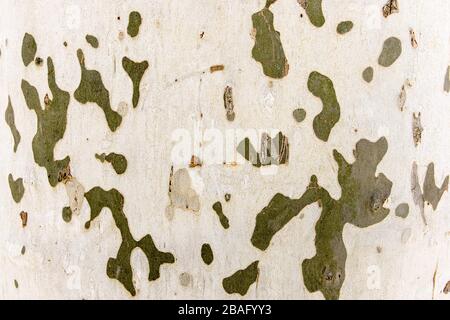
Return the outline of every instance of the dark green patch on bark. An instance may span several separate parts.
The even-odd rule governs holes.
[[[25,33],[22,43],[22,59],[25,66],[27,66],[33,61],[34,61],[37,50],[37,46],[36,42],[34,38],[31,34]]]
[[[10,189],[13,199],[16,203],[20,203],[23,197],[25,190],[23,183],[23,178],[19,178],[15,181],[11,173],[8,176],[8,180]]]
[[[26,81],[22,79],[22,91],[29,109],[35,111],[37,118],[37,130],[32,142],[32,146],[35,162],[40,166],[46,168],[49,182],[52,187],[56,186],[58,182],[62,181],[63,176],[67,173],[70,161],[69,155],[62,160],[54,160],[54,149],[58,141],[62,139],[66,130],[67,118],[67,112],[70,99],[70,93],[59,88],[56,82],[54,65],[50,56],[47,60],[48,72],[48,85],[52,95],[52,100],[47,95],[44,100],[45,104],[44,109],[42,109],[37,89]]]
[[[132,61],[127,57],[122,58],[122,66],[129,76],[132,82],[133,86],[133,95],[132,99],[133,107],[136,108],[138,104],[140,96],[140,84],[143,76],[149,65],[147,61],[137,62]]]
[[[338,165],[338,180],[342,190],[340,199],[336,200],[331,197],[326,189],[319,186],[316,176],[312,176],[309,186],[300,198],[292,199],[281,194],[276,194],[269,204],[257,215],[255,228],[251,240],[253,245],[262,250],[267,249],[273,236],[308,205],[317,202],[322,210],[320,217],[315,227],[316,235],[315,240],[316,254],[313,258],[304,260],[302,264],[303,277],[306,288],[311,292],[321,291],[326,299],[338,299],[345,276],[345,265],[347,254],[342,235],[345,224],[349,223],[361,229],[382,222],[390,211],[382,206],[391,193],[392,183],[383,173],[375,175],[378,166],[388,149],[386,138],[382,138],[374,143],[364,139],[358,142],[354,151],[355,160],[354,164],[349,164],[339,152],[334,150],[334,158]]]
[[[362,75],[363,79],[368,83],[370,83],[373,79],[374,73],[374,69],[372,67],[368,67],[363,71]]]
[[[207,243],[206,243],[202,245],[201,250],[201,255],[202,259],[205,264],[210,265],[213,261],[214,257],[213,252],[210,245]]]
[[[95,157],[102,162],[102,163],[106,161],[106,162],[111,163],[114,169],[117,174],[122,174],[126,171],[127,167],[127,161],[126,157],[121,154],[114,153],[110,153],[107,155],[104,153],[100,154],[96,154]]]
[[[229,227],[229,222],[228,218],[224,215],[222,206],[221,202],[217,201],[219,202],[214,203],[212,208],[216,213],[219,218],[220,222],[224,229],[228,229]]]
[[[132,37],[136,37],[138,35],[140,27],[142,22],[142,18],[139,12],[135,11],[134,11],[129,14],[129,20],[127,29],[127,33]]]
[[[337,33],[342,35],[347,33],[351,31],[353,27],[354,26],[352,21],[342,21],[344,22],[340,22],[337,27]]]
[[[308,17],[312,24],[316,27],[322,27],[325,23],[325,18],[323,14],[322,5],[322,0],[307,0],[306,2],[306,6],[305,10]]]
[[[99,43],[97,38],[95,36],[91,35],[86,35],[85,40],[86,38],[86,40],[93,48],[97,48],[99,47]]]
[[[322,111],[314,118],[313,125],[314,132],[318,138],[326,142],[329,138],[332,129],[339,120],[340,118],[340,106],[337,99],[333,83],[329,78],[317,72],[312,72],[309,77],[308,84],[309,91],[315,96],[321,99],[323,106]]]
[[[273,14],[267,6],[260,11],[252,15],[253,28],[256,30],[255,39],[255,44],[252,50],[252,55],[254,59],[262,64],[264,74],[269,77],[277,79],[281,79],[287,75],[289,70],[289,65],[283,49],[279,32],[274,29],[274,19]]]
[[[72,211],[70,207],[64,207],[62,211],[62,217],[65,222],[68,223],[71,221],[72,217]]]
[[[79,86],[74,93],[74,98],[78,101],[83,104],[90,102],[97,104],[103,111],[105,115],[109,128],[114,132],[120,125],[122,121],[122,116],[111,108],[109,92],[103,84],[101,74],[95,70],[88,70],[85,65],[85,57],[82,50],[78,48],[77,54],[81,70],[81,80]]]
[[[222,283],[225,290],[228,294],[232,294],[237,293],[243,296],[247,293],[251,285],[256,282],[259,272],[258,265],[259,261],[255,261],[246,268],[242,270],[239,270],[229,277],[223,279]]]
[[[159,251],[156,247],[151,236],[148,234],[138,241],[133,238],[129,227],[127,218],[123,212],[124,202],[124,198],[120,192],[115,189],[105,191],[99,187],[95,187],[85,194],[91,210],[90,218],[85,225],[87,230],[90,226],[91,222],[95,220],[104,208],[109,208],[115,223],[120,232],[122,238],[122,242],[115,258],[112,257],[108,260],[106,272],[109,278],[118,280],[133,297],[136,293],[133,281],[133,273],[130,261],[132,252],[136,248],[140,248],[146,256],[149,266],[149,273],[148,280],[152,281],[160,278],[160,268],[162,264],[175,262],[174,256],[170,253]]]

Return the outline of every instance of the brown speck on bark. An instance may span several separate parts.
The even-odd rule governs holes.
[[[226,116],[228,121],[233,121],[235,118],[234,106],[232,88],[229,86],[227,86],[224,91],[223,100],[224,98],[224,106],[226,110]]]
[[[171,168],[169,180],[169,193],[171,193],[172,189],[173,173],[173,166],[171,166]]]
[[[193,155],[192,154],[189,166],[190,168],[201,167],[202,165],[201,161],[197,156]]]
[[[416,116],[416,113],[413,113],[413,137],[414,143],[416,147],[420,144],[422,136],[423,128],[421,124],[421,113],[419,112]]]
[[[36,57],[35,62],[35,63],[37,66],[41,66],[43,63],[43,59],[39,57]]]
[[[298,4],[304,9],[306,10],[306,9],[308,5],[307,0],[297,0]],[[303,16],[302,14],[301,17]]]
[[[396,0],[388,0],[386,4],[383,7],[383,16],[386,18],[392,14],[394,13],[398,13],[399,11],[398,1]]]
[[[203,30],[200,34],[200,35],[201,40],[204,36],[205,32]]]
[[[70,167],[71,166],[67,166],[67,167],[60,171],[58,176],[58,180],[59,182],[63,182],[64,184],[72,178]]]
[[[413,29],[411,28],[410,27],[409,34],[410,32],[411,45],[413,48],[417,48],[418,46],[418,42],[417,42],[415,33]]]
[[[408,78],[402,86],[401,91],[399,97],[399,107],[400,111],[403,111],[405,108],[406,101],[407,97],[407,94],[406,89],[412,87],[412,84]]]
[[[223,71],[224,69],[224,65],[214,65],[210,67],[210,72],[213,73],[219,71]]]
[[[444,294],[448,294],[450,291],[450,281],[448,281],[443,290]]]
[[[255,28],[252,28],[250,34],[250,38],[251,36],[252,40],[255,40],[256,38],[256,34],[257,32]]]
[[[65,40],[63,44],[66,48],[68,45],[68,44]]]
[[[20,214],[20,217],[22,222],[22,226],[23,228],[26,227],[28,218],[28,213],[24,211],[23,210]]]

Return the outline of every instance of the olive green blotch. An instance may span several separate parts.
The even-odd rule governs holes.
[[[403,203],[399,205],[398,205],[395,211],[395,215],[404,219],[407,218],[407,217],[409,213],[409,205],[407,203]]]
[[[207,243],[206,243],[202,245],[201,250],[201,255],[202,259],[205,264],[210,265],[213,261],[214,257],[213,252],[210,245]]]
[[[64,207],[62,211],[62,217],[65,222],[68,223],[71,221],[72,217],[72,211],[70,207]]]
[[[282,46],[279,32],[274,29],[274,19],[273,14],[267,6],[260,11],[252,15],[253,28],[255,29],[256,33],[254,46],[252,50],[252,55],[254,59],[262,64],[264,74],[269,77],[277,79],[281,79],[287,75],[289,70],[289,65]]]
[[[321,27],[323,26],[325,22],[325,18],[323,14],[322,5],[322,0],[307,0],[307,4],[305,10],[308,17],[312,24],[316,27]]]
[[[149,65],[148,61],[136,62],[132,61],[127,57],[122,58],[122,65],[124,69],[127,73],[132,81],[133,85],[133,95],[132,99],[133,107],[136,108],[138,104],[140,96],[140,84],[143,76]]]
[[[317,202],[321,208],[321,215],[315,226],[316,234],[315,238],[316,254],[313,258],[304,260],[302,264],[303,277],[306,288],[311,292],[321,291],[326,299],[338,299],[345,276],[345,265],[347,254],[342,234],[345,224],[349,223],[360,228],[368,227],[378,223],[385,219],[389,213],[389,209],[383,207],[384,203],[391,193],[392,183],[384,174],[380,173],[376,177],[377,167],[386,153],[389,145],[384,137],[373,143],[364,139],[358,142],[354,151],[355,163],[349,164],[339,152],[334,150],[334,158],[338,165],[338,180],[342,190],[340,199],[336,200],[331,197],[327,190],[320,186],[316,176],[312,176],[309,186],[300,198],[292,199],[281,194],[276,194],[267,206],[256,216],[256,223],[251,240],[252,244],[260,250],[266,250],[273,236],[302,211],[307,206]]]
[[[228,294],[232,294],[237,293],[243,296],[247,293],[251,285],[256,282],[259,272],[258,265],[259,261],[255,261],[246,268],[242,270],[239,270],[229,277],[223,279],[222,283],[223,287]]]
[[[370,83],[373,79],[374,73],[374,69],[372,67],[368,67],[363,71],[362,75],[363,79],[368,83]]]
[[[122,174],[126,171],[127,167],[127,160],[125,156],[121,154],[114,153],[110,153],[107,155],[104,153],[100,154],[96,154],[95,157],[103,163],[106,161],[106,162],[111,163],[114,169],[117,174]]]
[[[322,111],[314,118],[313,125],[314,132],[318,138],[326,142],[328,139],[332,129],[339,120],[340,118],[340,106],[337,99],[333,83],[329,78],[317,72],[312,72],[309,77],[308,84],[309,91],[315,96],[321,99],[323,106]]]
[[[337,33],[342,35],[347,33],[351,31],[354,25],[352,21],[342,21],[344,22],[340,22],[337,27]]]
[[[124,204],[124,198],[122,194],[115,189],[106,191],[99,187],[95,187],[85,194],[91,210],[90,220],[86,222],[85,226],[87,230],[92,222],[96,219],[104,208],[109,208],[116,226],[119,230],[122,238],[122,242],[115,258],[109,258],[107,265],[106,272],[109,278],[118,280],[132,296],[135,296],[136,292],[133,282],[133,273],[130,261],[132,252],[136,248],[140,248],[146,256],[149,266],[149,273],[148,280],[152,281],[160,278],[160,268],[162,264],[175,262],[174,256],[170,253],[159,251],[156,247],[151,236],[147,233],[141,240],[137,241],[133,238],[129,227],[127,218],[123,210]]]
[[[278,165],[287,164],[289,159],[289,145],[288,138],[280,131],[273,139],[267,134],[263,134],[260,148],[261,152],[257,152],[248,137],[240,142],[237,148],[238,153],[240,154],[255,167],[260,168],[261,166]]]
[[[90,102],[97,104],[103,111],[105,115],[109,128],[114,132],[120,125],[122,121],[122,116],[111,108],[109,92],[103,84],[101,74],[95,70],[88,70],[85,65],[85,57],[82,50],[78,48],[77,54],[81,70],[81,80],[79,86],[74,93],[74,98],[78,101],[83,104]]]
[[[86,40],[93,48],[97,48],[99,47],[99,43],[97,38],[95,36],[91,35],[86,35],[85,40],[86,38]]]
[[[391,38],[386,39],[383,45],[383,48],[378,60],[379,64],[384,67],[388,67],[395,63],[396,61],[400,56],[402,52],[402,44],[400,40],[398,38],[394,37],[389,37]]]
[[[22,91],[29,109],[35,111],[37,118],[37,130],[32,142],[32,146],[35,162],[40,166],[46,168],[49,182],[52,187],[56,186],[61,180],[62,173],[66,172],[70,162],[69,155],[62,160],[54,160],[54,149],[58,141],[62,139],[66,130],[67,118],[67,112],[70,99],[70,94],[57,86],[54,66],[51,58],[47,58],[48,76],[48,83],[53,99],[49,99],[43,109],[42,109],[37,89],[26,81],[22,79]]]
[[[8,180],[10,189],[13,199],[16,203],[20,203],[23,197],[25,190],[23,183],[23,178],[19,178],[15,181],[11,173],[8,176]]]
[[[16,289],[19,287],[18,281],[15,279],[14,281],[14,285]]]
[[[8,97],[8,105],[5,114],[5,120],[7,124],[10,128],[13,138],[14,142],[14,146],[13,148],[14,152],[16,152],[21,139],[21,136],[15,124],[15,120],[14,111],[12,106],[10,97]]]
[[[306,111],[304,109],[300,108],[293,111],[293,116],[295,120],[299,123],[304,121],[306,117]]]
[[[228,229],[229,227],[229,222],[228,218],[224,215],[221,202],[217,201],[219,202],[214,203],[212,208],[216,213],[219,218],[221,224],[224,229]]]
[[[140,13],[136,11],[132,11],[129,15],[129,21],[127,29],[127,33],[132,37],[136,37],[138,35],[142,20]]]
[[[34,61],[37,50],[37,46],[36,42],[34,38],[31,34],[25,33],[22,44],[22,59],[25,66],[27,66],[33,61]]]

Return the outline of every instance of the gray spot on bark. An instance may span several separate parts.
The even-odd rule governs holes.
[[[200,211],[200,202],[199,197],[195,190],[192,187],[192,182],[188,170],[183,168],[175,172],[175,174],[171,175],[169,187],[169,196],[170,202],[169,207],[182,209],[183,210],[190,210],[196,212]]]
[[[179,277],[180,284],[184,287],[191,285],[193,280],[191,275],[189,273],[183,272],[185,273],[181,273]]]
[[[436,185],[434,167],[434,163],[430,163],[428,166],[423,186],[423,196],[425,201],[432,205],[433,210],[436,210],[442,196],[445,191],[448,191],[449,177],[447,175],[439,189]]]
[[[399,12],[399,8],[397,0],[388,0],[386,4],[384,5],[382,10],[383,12],[383,16],[386,18],[392,14],[394,13],[398,13]]]
[[[434,163],[430,163],[427,168],[427,170],[423,185],[423,193],[419,181],[416,162],[414,162],[412,166],[411,181],[411,189],[413,196],[414,203],[419,206],[423,221],[426,226],[427,224],[425,214],[425,203],[429,203],[432,207],[435,212],[439,203],[444,192],[448,191],[449,177],[450,176],[446,176],[440,188],[436,187],[434,168]]]
[[[398,205],[395,211],[395,215],[397,216],[405,219],[408,216],[409,212],[409,205],[407,203],[403,203],[399,205]]]

